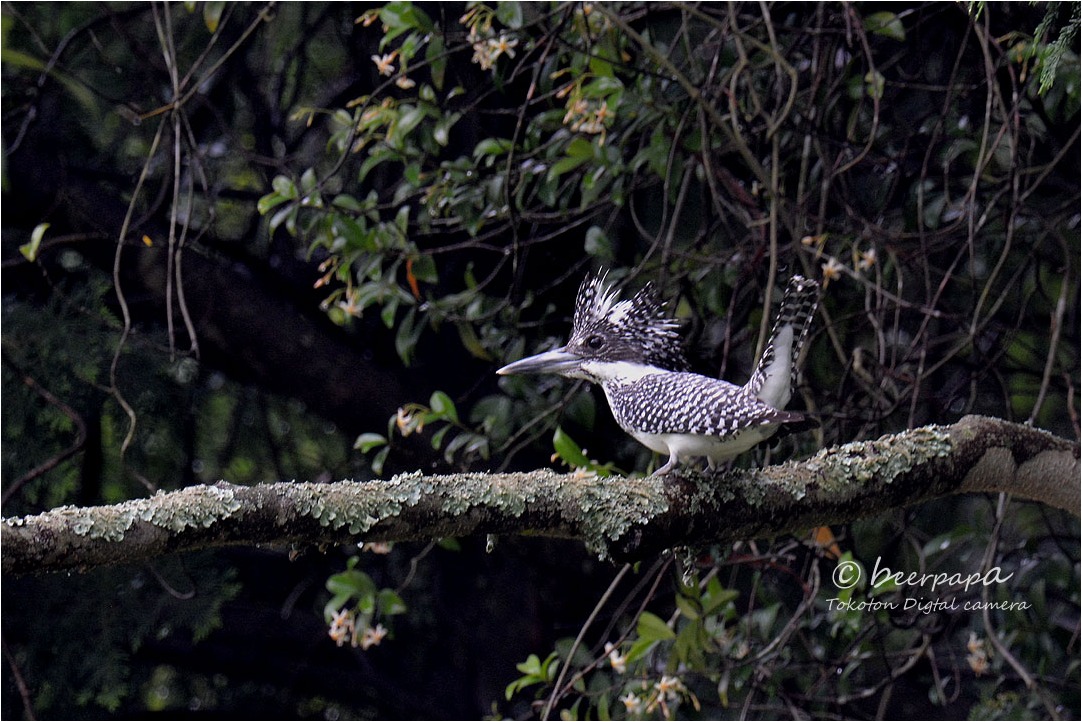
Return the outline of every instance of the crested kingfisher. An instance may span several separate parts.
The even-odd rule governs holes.
[[[621,300],[602,272],[584,279],[576,298],[571,337],[565,346],[514,362],[498,370],[497,374],[550,373],[600,384],[619,427],[645,446],[670,458],[655,474],[667,473],[684,460],[705,457],[712,468],[721,461],[731,459],[774,435],[783,426],[800,425],[808,419],[800,412],[783,410],[790,400],[795,382],[798,358],[819,301],[819,283],[796,275],[789,280],[769,340],[750,379],[742,386],[690,372],[682,347],[677,321],[666,313],[664,304],[649,283],[630,300]]]

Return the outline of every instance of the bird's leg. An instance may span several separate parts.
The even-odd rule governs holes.
[[[678,459],[675,453],[671,453],[668,462],[654,472],[654,475],[662,475],[667,473],[674,469],[678,463]]]
[[[727,471],[731,469],[733,464],[733,459],[724,457],[720,458],[713,458],[708,456],[706,458],[708,471],[713,474],[719,471]]]

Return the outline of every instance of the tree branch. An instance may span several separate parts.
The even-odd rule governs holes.
[[[23,574],[144,561],[167,553],[230,545],[282,544],[319,545],[364,541],[398,541],[486,534],[529,534],[580,539],[593,551],[619,559],[640,559],[670,547],[774,536],[821,525],[841,523],[956,493],[1004,492],[1079,514],[1079,445],[1025,425],[970,415],[952,426],[930,426],[822,451],[814,457],[760,470],[739,470],[710,476],[691,470],[638,479],[606,479],[547,470],[508,474],[400,475],[388,481],[263,484],[247,487],[218,482],[104,507],[63,507],[34,516],[4,519],[0,527],[3,573]]]

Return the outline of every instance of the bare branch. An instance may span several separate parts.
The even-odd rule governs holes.
[[[167,553],[219,546],[270,544],[319,545],[364,541],[398,541],[486,534],[527,534],[580,539],[596,552],[620,559],[640,559],[668,548],[779,535],[821,525],[842,523],[936,498],[966,492],[1004,492],[1079,514],[1079,445],[1028,426],[971,415],[951,426],[930,426],[823,451],[811,458],[755,471],[741,470],[710,476],[689,470],[646,478],[613,480],[544,470],[526,473],[437,475],[403,474],[390,480],[323,484],[283,482],[247,487],[228,484],[202,485],[110,506],[86,508],[63,507],[35,516],[5,519],[0,526],[3,573],[21,574],[142,561]]]

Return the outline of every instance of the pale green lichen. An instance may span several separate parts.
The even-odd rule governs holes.
[[[946,458],[952,453],[952,443],[948,428],[932,425],[892,435],[887,435],[875,440],[852,442],[833,449],[823,449],[814,457],[800,463],[806,470],[819,475],[829,483],[844,484],[855,482],[861,485],[874,481],[883,484],[891,484],[895,479],[936,458]]]
[[[763,484],[761,475],[757,470],[737,469],[729,472],[723,477],[722,488],[713,492],[710,497],[710,501],[733,502],[738,496],[741,503],[754,507],[758,507],[766,503],[770,487]],[[781,486],[787,493],[793,493],[789,484],[782,482],[773,486]]]
[[[122,541],[136,522],[143,521],[172,532],[179,532],[190,527],[208,527],[217,521],[227,518],[242,506],[231,488],[218,486],[199,485],[168,493],[159,491],[149,498],[132,500],[111,506],[84,508],[64,505],[38,517],[66,527],[79,536],[115,542]],[[22,526],[35,517],[4,520],[11,526]]]
[[[479,484],[473,475],[463,474],[438,477],[434,485],[436,492],[441,496],[443,509],[452,517],[458,517],[466,513],[475,502],[475,494],[470,491]],[[401,476],[397,476],[393,479],[408,478]]]
[[[466,513],[470,508],[477,507],[493,508],[500,511],[502,515],[521,516],[526,510],[527,506],[537,500],[533,485],[526,483],[529,474],[516,473],[497,475],[478,473],[465,473],[432,477],[433,487],[441,500],[442,508],[449,517],[456,517]],[[396,476],[393,480],[404,478]]]
[[[511,516],[518,517],[525,513],[528,505],[536,501],[532,486],[521,483],[522,479],[517,474],[505,478],[495,477],[479,477],[475,480],[480,484],[480,493],[477,500],[481,505],[498,509]]]
[[[93,539],[100,539],[117,542],[121,541],[137,519],[137,512],[132,508],[132,504],[113,507],[105,507],[95,510],[94,517],[85,527],[78,526],[78,521],[75,529],[77,533],[86,535]]]
[[[343,481],[335,484],[319,484],[307,483],[291,484],[285,493],[300,514],[314,518],[323,526],[335,529],[347,528],[352,535],[362,534],[383,520],[398,516],[405,507],[416,505],[423,495],[432,493],[433,485],[429,482],[423,482],[420,474],[397,477],[388,481],[368,482]]]
[[[645,524],[658,515],[667,512],[669,508],[664,482],[659,477],[649,477],[642,479],[615,479],[604,483],[567,481],[563,482],[565,492],[569,492],[577,503],[579,518],[586,547],[605,559],[609,543],[623,537],[633,526]]]
[[[634,525],[646,523],[656,515],[668,510],[663,484],[659,479],[611,480],[599,484],[596,475],[562,474],[549,470],[503,474],[454,474],[429,478],[431,492],[438,496],[440,511],[449,518],[461,517],[474,508],[490,510],[498,517],[521,517],[531,508],[559,514],[569,526],[579,529],[588,548],[604,556],[609,543],[627,533]],[[417,475],[402,475],[380,484],[406,482],[415,485],[421,477]]]
[[[216,522],[229,517],[242,506],[232,489],[226,487],[199,485],[176,492],[182,496],[181,500],[167,498],[166,494],[159,492],[147,500],[136,500],[140,507],[140,518],[157,526],[177,533],[189,527],[209,527]]]

